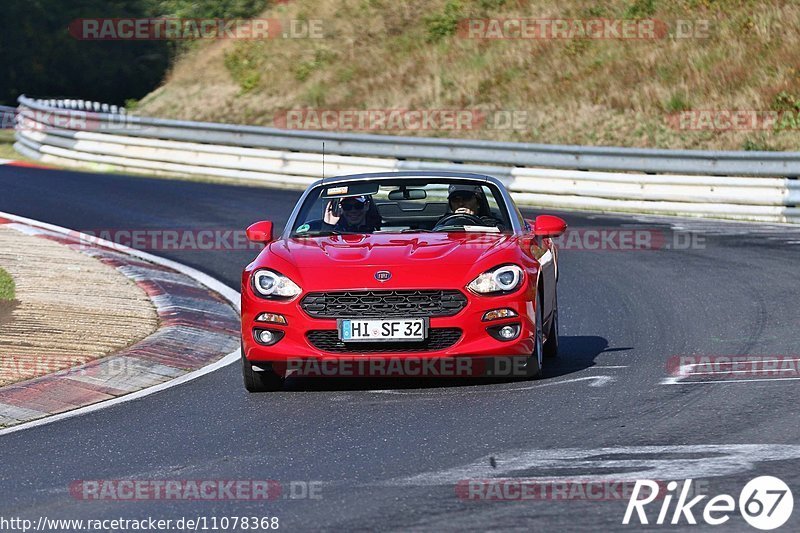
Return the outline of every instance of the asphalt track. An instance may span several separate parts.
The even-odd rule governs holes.
[[[495,472],[511,478],[546,476],[563,480],[606,478],[700,479],[711,493],[737,496],[746,482],[757,475],[777,475],[800,495],[800,381],[771,379],[695,384],[664,384],[670,356],[690,354],[800,354],[800,307],[798,303],[800,235],[788,228],[736,224],[668,221],[652,218],[563,213],[572,227],[651,229],[673,243],[677,225],[699,231],[699,245],[686,250],[608,251],[563,250],[559,288],[562,356],[546,365],[543,378],[535,381],[457,382],[294,381],[281,394],[246,394],[236,364],[174,388],[105,410],[0,437],[0,517],[103,518],[277,516],[284,531],[351,530],[637,530],[621,524],[627,500],[465,501],[457,496],[453,480],[490,477]],[[0,210],[76,229],[242,228],[254,221],[268,217],[282,227],[299,192],[0,166]],[[166,480],[271,480],[320,482],[321,499],[281,498],[271,501],[84,501],[71,496],[67,487],[76,480]],[[251,250],[156,252],[204,271],[237,289],[240,270],[255,255]],[[721,530],[750,530],[740,515],[734,512]],[[785,529],[800,530],[800,511],[796,510]],[[679,529],[708,529],[681,521]],[[659,508],[647,507],[652,523]]]

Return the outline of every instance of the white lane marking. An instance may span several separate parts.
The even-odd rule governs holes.
[[[576,378],[559,381],[547,382],[516,388],[500,389],[502,390],[481,388],[479,389],[457,388],[445,389],[451,394],[496,394],[506,392],[517,392],[550,386],[583,381],[593,381],[588,385],[591,387],[601,387],[615,381],[615,377],[602,375],[600,376],[593,376]],[[433,389],[426,391],[406,391],[393,389],[389,390],[370,390],[364,392],[401,395],[417,395],[440,394],[444,389]]]
[[[240,350],[237,349],[216,362],[167,382],[129,394],[59,414],[35,420],[0,430],[0,435],[8,434],[96,411],[146,396],[188,382],[233,363],[240,359]],[[105,240],[83,235],[90,242],[95,242],[102,246],[107,247],[150,262],[171,268],[190,277],[224,297],[236,311],[240,311],[240,296],[238,292],[212,277],[186,265]],[[81,239],[81,234],[76,231],[0,211],[0,217]]]
[[[680,368],[684,368],[696,366],[709,366],[713,364],[715,366],[720,366],[729,365],[727,366],[740,365],[750,363],[779,363],[788,361],[791,362],[800,362],[800,358],[784,358],[780,359],[740,359],[728,361],[723,361],[711,363],[710,362],[690,363],[682,364]]]
[[[484,457],[464,465],[393,479],[381,484],[396,486],[424,486],[455,485],[460,481],[474,479],[486,480],[516,477],[540,482],[565,480],[598,481],[611,479],[618,481],[642,479],[669,480],[726,476],[753,469],[757,463],[782,460],[800,460],[800,445],[770,445],[733,444],[727,445],[620,446],[591,449],[538,449],[514,450]],[[535,475],[534,473],[549,470],[570,470],[570,475]]]
[[[800,377],[782,378],[763,378],[745,379],[723,380],[695,381],[682,381],[683,377],[662,378],[661,385],[687,385],[706,384],[729,383],[767,382],[774,382],[787,381],[800,380]]]
[[[723,366],[746,365],[752,365],[766,363],[800,362],[800,358],[789,358],[785,359],[742,359],[731,361],[721,361],[717,363],[702,362],[681,364],[677,370],[676,375],[661,379],[660,385],[704,384],[719,383],[738,383],[799,380],[800,377],[781,377],[759,378],[758,376],[764,374],[774,374],[782,372],[790,372],[794,373],[798,370],[794,368],[782,369],[771,369],[729,370],[698,372],[692,372],[691,367]],[[713,379],[706,381],[683,381],[692,377],[720,375],[719,374],[727,375],[734,374],[754,374],[753,378],[746,378],[726,380],[718,379]]]
[[[762,370],[727,370],[703,372],[690,372],[686,374],[687,377],[694,376],[712,375],[723,374],[738,374],[745,373],[757,375],[760,373],[766,373],[771,374],[783,372],[790,372],[794,373],[798,372],[794,369],[777,369],[775,370],[766,369]]]

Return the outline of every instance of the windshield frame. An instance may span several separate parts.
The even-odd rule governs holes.
[[[524,233],[525,229],[522,224],[522,217],[515,203],[502,182],[494,177],[480,174],[447,172],[416,172],[410,173],[394,172],[390,173],[361,174],[318,180],[309,186],[297,202],[287,222],[281,235],[281,239],[305,238],[301,235],[294,235],[293,230],[310,196],[320,196],[321,188],[353,182],[362,181],[369,181],[382,186],[387,183],[407,182],[412,186],[414,182],[439,181],[443,183],[467,183],[483,186],[487,186],[497,191],[494,195],[499,210],[503,212],[510,222],[510,227],[505,230],[514,234]],[[413,231],[401,234],[414,235]],[[419,233],[426,234],[431,232],[420,231]],[[316,237],[309,234],[308,238]],[[389,232],[380,232],[385,235]]]

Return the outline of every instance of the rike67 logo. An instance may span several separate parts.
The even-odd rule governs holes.
[[[724,525],[736,510],[738,502],[738,511],[747,523],[760,530],[773,530],[785,524],[791,516],[793,508],[793,495],[787,484],[778,478],[770,476],[760,476],[749,481],[740,492],[737,502],[732,495],[721,494],[709,499],[702,508],[698,505],[709,495],[702,494],[689,499],[692,489],[692,479],[685,479],[679,493],[677,481],[671,481],[666,486],[666,494],[659,494],[662,485],[650,480],[637,480],[630,498],[622,523],[626,525],[630,524],[635,512],[640,524],[645,525],[650,523],[644,507],[658,499],[661,504],[655,524],[659,525],[670,524],[675,525],[680,523],[697,524],[695,513],[702,513],[702,520],[709,525]],[[671,504],[677,495],[677,500],[673,509]]]

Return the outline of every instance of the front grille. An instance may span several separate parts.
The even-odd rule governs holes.
[[[312,330],[307,333],[307,338],[314,347],[323,351],[335,353],[392,353],[436,351],[446,349],[454,345],[461,338],[462,332],[459,328],[431,328],[428,332],[428,338],[423,341],[412,342],[400,341],[343,343],[339,338],[337,330]]]
[[[300,305],[306,313],[315,318],[366,317],[377,317],[381,318],[418,316],[435,317],[453,316],[466,306],[467,298],[458,290],[397,290],[395,291],[349,291],[321,293],[323,292],[310,293],[302,300]]]

